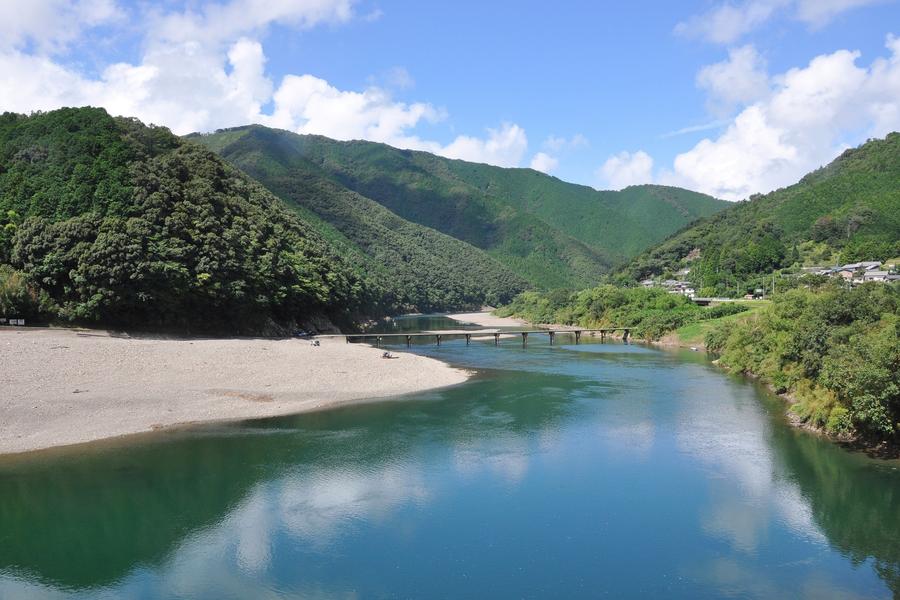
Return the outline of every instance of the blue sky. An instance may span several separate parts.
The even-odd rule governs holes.
[[[0,3],[0,100],[0,110],[24,111],[90,103],[171,127],[179,133],[254,122],[346,139],[363,138],[506,166],[534,166],[564,179],[603,188],[650,182],[680,185],[733,199],[787,185],[847,147],[900,128],[900,41],[900,2],[873,0],[771,0],[607,3],[557,2],[549,9],[544,4],[498,1],[433,3],[378,0],[248,0],[140,2],[109,0],[31,0],[30,4]]]

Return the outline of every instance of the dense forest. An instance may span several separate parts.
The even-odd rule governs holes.
[[[22,115],[7,113],[0,116],[0,222],[0,314],[42,321],[201,331],[272,331],[314,322],[350,323],[356,313],[383,310],[379,289],[368,286],[362,274],[304,220],[284,208],[280,200],[200,145],[185,142],[161,127],[148,127],[133,119],[111,117],[103,109],[83,108]]]
[[[848,150],[827,166],[807,175],[795,185],[738,203],[731,208],[688,227],[654,248],[638,256],[618,272],[617,281],[633,281],[656,276],[668,278],[682,269],[690,269],[688,276],[702,295],[741,295],[760,285],[761,281],[775,270],[803,266],[826,266],[864,260],[886,260],[900,255],[900,134],[892,133],[882,140],[871,140],[858,148]]]
[[[729,205],[711,197],[681,189],[658,186],[636,186],[620,192],[599,192],[589,187],[570,184],[530,169],[507,169],[435,156],[364,141],[340,142],[319,136],[300,135],[258,126],[221,130],[214,134],[189,136],[213,149],[287,201],[316,214],[358,244],[368,244],[387,254],[401,241],[382,238],[382,231],[360,225],[361,213],[378,214],[367,200],[385,208],[394,218],[406,221],[411,232],[415,225],[438,231],[479,249],[536,288],[587,287],[618,264],[699,217],[711,215]],[[308,193],[301,181],[324,180],[355,193],[343,192],[340,203],[348,208],[337,214],[321,195]]]

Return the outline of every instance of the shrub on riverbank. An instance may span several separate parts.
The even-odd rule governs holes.
[[[651,341],[659,339],[671,331],[688,324],[735,314],[747,310],[745,304],[725,304],[708,308],[699,307],[686,296],[671,294],[660,288],[623,288],[610,285],[603,285],[578,292],[555,291],[545,293],[529,292],[521,294],[509,305],[497,311],[500,316],[514,316],[535,323],[551,323],[581,326],[587,328],[614,327],[632,327],[634,336]]]
[[[869,441],[900,440],[900,290],[895,286],[868,284],[850,290],[831,288],[816,290],[796,289],[775,297],[771,306],[752,317],[715,330],[707,336],[707,348],[720,354],[720,363],[732,370],[753,374],[773,386],[777,392],[789,395],[795,402],[793,410],[801,419],[834,435],[858,435]]]

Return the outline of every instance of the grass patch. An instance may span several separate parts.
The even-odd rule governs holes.
[[[700,346],[704,345],[707,333],[722,323],[733,322],[744,319],[760,310],[771,303],[769,300],[756,300],[754,301],[739,302],[749,307],[747,311],[741,313],[730,315],[724,317],[691,323],[676,329],[675,334],[679,343],[685,345]]]

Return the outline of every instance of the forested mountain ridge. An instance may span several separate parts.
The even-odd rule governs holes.
[[[200,145],[186,142],[160,127],[148,127],[133,119],[111,117],[102,109],[78,108],[26,115],[4,113],[0,118],[0,299],[3,316],[130,327],[245,332],[272,330],[325,319],[349,324],[357,312],[379,311],[380,293],[307,222],[287,210],[279,199]]]
[[[831,264],[864,260],[883,260],[900,255],[900,134],[892,133],[883,139],[871,140],[857,148],[847,150],[828,165],[808,174],[795,184],[743,202],[685,228],[661,244],[641,254],[622,269],[621,273],[634,280],[671,273],[683,268],[691,268],[690,279],[709,293],[720,294],[726,290],[728,280],[751,281],[754,276],[794,264]]]
[[[407,311],[438,311],[505,303],[529,286],[526,280],[478,248],[428,227],[403,219],[380,204],[349,189],[316,167],[273,144],[269,153],[261,154],[251,147],[244,153],[244,140],[240,138],[228,146],[247,160],[233,160],[233,164],[264,184],[288,205],[312,222],[318,222],[325,236],[354,256],[354,260],[381,282],[390,302]],[[213,147],[220,138],[216,136],[191,136],[190,140],[199,140]],[[266,135],[272,130],[262,129],[259,134]]]
[[[689,222],[722,209],[727,203],[694,192],[658,186],[638,186],[619,192],[599,192],[588,187],[570,184],[530,169],[508,169],[444,158],[424,152],[402,150],[378,143],[359,141],[341,142],[318,136],[300,135],[258,126],[246,126],[191,137],[210,147],[287,200],[303,205],[304,199],[292,197],[287,185],[292,177],[306,177],[315,172],[375,202],[403,219],[434,229],[482,249],[537,288],[582,287],[593,284],[613,266]]]

